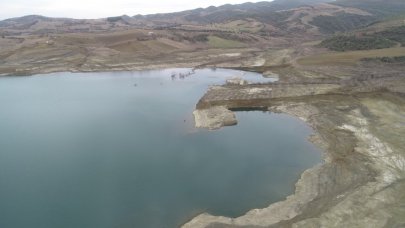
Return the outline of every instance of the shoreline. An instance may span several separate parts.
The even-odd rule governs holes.
[[[308,96],[277,96],[266,101],[252,98],[249,102],[238,99],[239,95],[232,92],[232,88],[223,87],[215,89],[226,91],[234,98],[220,100],[213,90],[207,92],[197,105],[197,109],[209,109],[218,105],[233,110],[240,108],[257,107],[266,106],[269,111],[286,113],[302,120],[314,130],[314,134],[308,140],[323,151],[323,162],[303,172],[295,187],[294,193],[282,201],[274,203],[265,208],[252,210],[237,218],[230,218],[219,216],[213,216],[206,213],[201,214],[181,226],[185,228],[220,227],[335,227],[350,227],[355,226],[366,227],[370,224],[379,224],[377,228],[400,219],[389,213],[377,214],[383,212],[387,205],[394,207],[398,203],[393,196],[403,194],[400,189],[390,187],[396,185],[405,185],[401,181],[405,172],[405,157],[401,145],[400,137],[394,142],[382,138],[383,132],[378,131],[381,122],[389,121],[394,125],[402,116],[397,116],[394,122],[381,114],[388,107],[379,107],[374,104],[384,102],[391,108],[400,109],[404,114],[404,100],[396,98],[399,94],[391,92],[372,91],[361,93],[346,94],[338,88],[327,90],[320,94]],[[360,201],[365,204],[372,201],[375,204],[359,208],[353,208],[353,204]],[[384,196],[376,202],[374,198],[378,193]],[[387,156],[396,158],[387,160]],[[341,219],[349,215],[350,219]]]
[[[148,65],[140,67],[140,66],[121,68],[108,68],[108,67],[97,69],[96,68],[92,69],[78,69],[64,68],[46,69],[42,69],[38,71],[23,70],[19,71],[23,73],[9,73],[1,73],[0,76],[32,76],[40,74],[63,73],[63,72],[76,73],[90,73],[113,72],[118,72],[135,71],[158,70],[168,69],[173,68],[186,68],[197,69],[199,65],[195,64],[163,64],[159,65]]]

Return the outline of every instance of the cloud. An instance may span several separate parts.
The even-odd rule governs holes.
[[[120,15],[126,14],[129,15],[158,13],[173,12],[203,7],[207,7],[213,5],[217,6],[225,4],[236,4],[246,2],[246,0],[198,0],[194,1],[184,0],[170,1],[147,0],[114,0],[110,1],[88,0],[71,0],[65,1],[43,0],[0,0],[0,19],[35,14],[53,17],[89,18],[97,18]]]

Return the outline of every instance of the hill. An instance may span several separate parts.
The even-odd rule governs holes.
[[[383,15],[375,11],[385,1],[379,0],[355,0],[351,1],[341,0],[331,2],[327,0],[277,0],[270,2],[248,3],[196,9],[174,13],[130,16],[126,15],[97,19],[82,20],[67,18],[52,18],[36,15],[32,15],[0,21],[0,71],[12,72],[19,66],[24,65],[31,73],[32,69],[39,70],[45,67],[44,62],[50,65],[65,68],[86,70],[87,69],[114,68],[121,69],[135,66],[139,67],[147,63],[188,62],[192,61],[204,65],[212,63],[217,64],[230,59],[239,59],[255,56],[247,64],[259,65],[267,58],[272,65],[288,65],[294,57],[291,56],[314,51],[312,46],[300,47],[300,45],[329,38],[323,45],[334,50],[350,50],[391,47],[401,42],[402,31],[392,31],[382,37],[370,38],[371,34],[385,31],[388,16],[395,18],[405,9],[404,4],[398,3],[392,13],[389,7]],[[276,54],[256,54],[271,49],[282,49]],[[368,36],[357,41],[357,34],[360,30]],[[396,27],[404,21],[396,18],[395,23],[391,23],[390,27]],[[367,1],[373,2],[370,5],[363,3]]]
[[[389,17],[396,14],[400,14],[405,12],[405,1],[399,0],[343,0],[337,0],[336,2],[332,3],[341,6],[346,7],[350,7],[364,10],[365,11],[369,12],[375,16],[376,17],[380,18],[385,17]]]
[[[126,15],[92,20],[82,20],[63,18],[51,18],[33,15],[5,20],[0,22],[1,33],[10,35],[27,34],[44,34],[60,32],[76,33],[81,32],[96,32],[115,31],[135,28],[139,29],[168,30],[219,31],[252,33],[263,36],[293,36],[298,34],[308,36],[337,33],[344,32],[364,27],[380,20],[381,15],[388,16],[405,11],[405,4],[400,2],[384,7],[386,1],[378,0],[356,0],[352,1],[340,0],[336,1],[328,0],[276,0],[271,2],[246,3],[234,5],[226,5],[215,7],[202,8],[174,13],[130,16]]]

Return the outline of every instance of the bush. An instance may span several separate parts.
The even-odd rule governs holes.
[[[396,45],[396,43],[388,39],[382,37],[376,36],[357,37],[353,36],[349,36],[339,35],[325,40],[321,42],[320,46],[325,47],[331,50],[338,51],[364,50],[379,49],[392,47]]]
[[[370,58],[366,58],[362,59],[362,61],[371,62],[375,62],[390,63],[405,63],[405,56],[399,56],[397,57],[386,57]]]
[[[345,13],[341,13],[333,16],[325,16],[323,15],[315,17],[310,23],[311,24],[317,26],[321,32],[326,33],[333,34],[337,32],[344,32],[359,28],[364,27],[374,22],[375,18],[371,16],[365,16],[353,14]]]
[[[383,38],[389,39],[393,41],[401,43],[401,45],[405,46],[405,26],[398,26],[400,27],[396,27],[380,32],[376,33],[375,35],[381,37],[385,37]]]

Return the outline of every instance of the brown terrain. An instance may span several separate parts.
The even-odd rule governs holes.
[[[212,8],[169,14],[130,17],[124,16],[93,20],[58,19],[39,16],[29,16],[6,20],[0,23],[0,74],[7,75],[19,75],[58,71],[81,71],[130,70],[174,66],[184,66],[193,67],[210,65],[235,66],[245,66],[256,65],[264,61],[260,57],[264,55],[272,60],[276,52],[288,48],[295,49],[296,45],[326,37],[312,21],[318,16],[353,15],[361,22],[356,22],[353,26],[360,26],[364,21],[373,21],[368,12],[357,9],[328,4],[320,4],[313,6],[304,6],[290,10],[273,11],[272,4],[264,2],[255,4],[245,4],[237,6],[226,5],[218,8]],[[275,58],[284,58],[284,54]],[[254,62],[255,57],[258,61]]]
[[[185,227],[405,227],[405,140],[405,45],[405,3],[395,0],[335,1],[289,1],[277,0],[273,2],[250,3],[186,11],[178,13],[128,17],[124,16],[93,20],[56,19],[37,16],[29,16],[0,21],[0,75],[29,75],[41,73],[67,71],[75,72],[133,70],[178,67],[212,67],[231,68],[259,72],[265,76],[280,78],[276,83],[262,84],[230,83],[210,88],[196,105],[196,126],[213,129],[237,123],[232,111],[247,109],[268,110],[272,112],[283,112],[296,116],[309,124],[316,131],[310,140],[324,151],[324,162],[303,173],[296,185],[295,194],[282,201],[261,209],[255,209],[238,218],[229,218],[202,214],[186,223]],[[348,36],[330,41],[334,46],[326,48],[323,41],[338,34]],[[344,52],[332,48],[345,48]],[[348,44],[355,41],[354,47]]]

